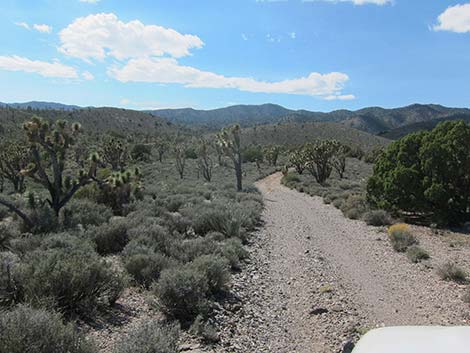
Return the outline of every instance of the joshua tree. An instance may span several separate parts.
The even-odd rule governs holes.
[[[24,176],[20,172],[29,164],[30,160],[28,149],[26,146],[17,143],[9,142],[11,143],[6,143],[0,146],[0,177],[3,181],[5,179],[10,181],[13,185],[15,192],[20,193],[24,192]]]
[[[333,167],[336,171],[341,179],[343,179],[346,168],[346,157],[348,152],[348,148],[345,146],[338,143],[337,146],[335,154],[333,157],[331,162]]]
[[[176,163],[176,167],[181,179],[184,179],[184,173],[186,162],[186,147],[185,145],[181,143],[177,143],[174,147],[175,157]]]
[[[302,175],[305,169],[306,162],[305,153],[303,149],[304,148],[299,148],[291,153],[289,156],[289,161],[290,163],[295,169],[298,174]]]
[[[32,161],[26,168],[21,171],[21,175],[29,177],[34,182],[43,187],[49,195],[47,202],[57,217],[62,208],[68,203],[80,188],[95,180],[98,159],[97,155],[93,155],[90,159],[90,165],[87,171],[81,170],[75,178],[64,175],[65,165],[68,153],[75,140],[76,135],[80,132],[80,124],[74,124],[70,127],[63,121],[58,121],[55,123],[49,123],[37,117],[33,117],[32,120],[24,124],[24,129],[26,133]],[[22,218],[26,225],[32,228],[34,225],[29,217],[12,203],[6,200],[0,199],[0,203],[8,208]]]
[[[307,144],[304,149],[305,153],[306,163],[306,169],[314,176],[316,180],[319,184],[323,184],[330,176],[333,168],[331,161],[335,154],[337,150],[338,143],[335,141],[327,140],[325,141],[318,142],[311,144]]]
[[[205,139],[201,139],[198,152],[198,164],[200,171],[201,171],[204,178],[207,182],[211,182],[212,177],[213,163],[213,162],[210,156],[209,149],[209,144]]]
[[[159,161],[159,162],[163,162],[163,157],[165,153],[169,150],[170,146],[170,145],[167,140],[166,140],[162,138],[158,140],[157,141],[155,144],[157,150]]]
[[[101,154],[103,162],[111,166],[112,171],[124,171],[128,160],[128,149],[125,143],[119,139],[113,138],[108,138],[102,146],[101,150]]]
[[[242,179],[243,175],[242,166],[241,139],[241,130],[239,125],[235,125],[231,127],[223,129],[217,136],[217,142],[224,154],[232,160],[236,178],[237,187],[237,191],[242,191]]]
[[[272,166],[276,166],[277,165],[277,161],[280,153],[280,147],[275,145],[273,146],[269,146],[264,149],[264,156],[268,162],[268,164]]]

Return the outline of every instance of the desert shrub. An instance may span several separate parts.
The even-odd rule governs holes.
[[[0,251],[4,251],[10,249],[10,245],[12,240],[17,237],[17,236],[13,230],[9,227],[5,225],[0,224]]]
[[[197,258],[190,263],[190,266],[195,269],[199,272],[204,273],[208,281],[209,290],[214,294],[218,293],[225,290],[230,280],[229,265],[228,260],[220,256],[214,255],[204,255]]]
[[[351,194],[343,201],[340,209],[347,218],[352,219],[360,219],[367,209],[366,199],[362,195],[356,194]]]
[[[164,325],[155,320],[154,320],[143,323],[145,324],[138,326],[126,335],[118,342],[114,353],[179,353],[179,348],[178,342],[179,340],[180,330],[178,326],[174,324],[170,325]]]
[[[13,304],[18,301],[18,296],[16,279],[14,278],[14,274],[16,270],[20,263],[20,260],[18,256],[10,252],[0,252],[0,307],[9,306]]]
[[[192,225],[191,220],[181,214],[177,212],[172,213],[165,213],[162,217],[163,222],[161,224],[165,226],[172,233],[177,232],[181,234],[186,234],[190,229]]]
[[[455,263],[450,261],[443,264],[439,267],[437,271],[440,278],[447,281],[453,281],[459,283],[463,283],[467,281],[467,273]]]
[[[131,248],[145,246],[151,248],[153,251],[162,253],[168,256],[172,256],[177,249],[181,240],[177,234],[170,234],[168,230],[152,221],[150,221],[134,228],[129,229],[128,233],[131,240],[126,248],[127,248],[127,254]]]
[[[94,312],[98,307],[112,305],[119,297],[124,287],[123,278],[112,270],[110,264],[100,259],[98,255],[86,246],[75,247],[57,243],[59,247],[54,247],[47,249],[39,249],[34,251],[26,257],[25,261],[13,275],[16,280],[18,295],[22,301],[38,306],[54,307],[67,315],[77,314],[81,316],[86,316]]]
[[[189,239],[182,242],[180,246],[180,250],[178,254],[174,254],[178,256],[178,259],[184,262],[189,262],[200,256],[205,255],[213,254],[218,250],[219,246],[216,241],[213,240],[213,238],[206,235],[205,237],[198,237],[193,239]]]
[[[131,156],[133,160],[138,161],[148,162],[150,159],[152,150],[150,145],[142,144],[137,144],[132,147],[131,154]]]
[[[465,303],[470,304],[470,287],[467,287],[466,291],[462,298]]]
[[[21,232],[31,232],[35,234],[52,233],[57,231],[60,227],[59,218],[55,215],[53,210],[47,206],[39,206],[39,205],[33,209],[29,211],[29,217],[34,226],[30,227],[22,222],[21,225]]]
[[[169,316],[174,318],[185,324],[189,323],[200,314],[206,312],[208,303],[206,296],[209,288],[207,278],[205,274],[198,271],[190,267],[187,266],[168,269],[163,271],[157,283],[154,287],[154,291],[158,298],[163,312]]]
[[[96,245],[97,252],[102,255],[112,254],[117,253],[122,251],[129,241],[127,225],[124,221],[119,220],[109,223],[103,224],[97,227],[91,227],[86,233],[87,237],[93,240]]]
[[[200,314],[194,321],[189,330],[189,334],[190,333],[201,338],[206,342],[210,343],[214,343],[219,341],[219,335],[214,325],[207,321],[204,321],[204,319]]]
[[[417,240],[410,231],[408,226],[405,224],[397,224],[390,227],[388,231],[390,241],[394,250],[398,252],[405,252],[411,246],[417,244]]]
[[[298,183],[302,182],[301,181],[299,177],[296,173],[290,172],[286,174],[288,175],[283,176],[282,181],[283,184],[288,186],[291,185]]]
[[[112,210],[106,206],[87,199],[72,199],[63,211],[63,222],[66,228],[67,227],[73,228],[80,224],[85,227],[90,226],[97,226],[107,222],[113,215]]]
[[[242,159],[243,163],[247,163],[248,162],[252,163],[257,162],[262,162],[264,158],[263,152],[261,147],[253,145],[246,148],[242,151]]]
[[[332,204],[335,208],[340,209],[342,207],[343,203],[344,200],[340,198],[335,199],[332,203]]]
[[[30,308],[25,306],[19,306],[11,311],[0,313],[0,353],[95,353],[97,351],[91,343],[87,341],[83,335],[79,334],[72,324],[64,324],[60,315]]]
[[[213,231],[219,232],[223,234],[227,237],[239,237],[240,235],[241,227],[244,220],[246,221],[241,213],[234,209],[230,210],[222,205],[212,205],[209,207],[201,207],[197,209],[192,208],[194,213],[192,219],[193,223],[193,227],[196,234],[203,235]]]
[[[228,260],[230,265],[233,270],[239,270],[241,265],[241,261],[248,258],[248,253],[244,247],[239,239],[235,238],[225,240],[220,248],[219,253]]]
[[[388,212],[383,210],[371,210],[373,211],[366,212],[363,216],[364,221],[369,225],[376,226],[380,226],[389,225],[393,222]]]
[[[125,257],[123,261],[126,270],[133,278],[137,283],[147,288],[154,282],[158,280],[162,271],[175,265],[176,261],[160,253],[157,253],[148,248],[146,249],[142,249],[140,253],[135,253]]]
[[[185,196],[181,195],[169,195],[171,196],[167,197],[164,203],[164,207],[170,212],[178,212],[181,207],[187,202],[187,198]]]
[[[419,246],[414,245],[409,247],[406,251],[407,256],[411,262],[416,263],[418,263],[422,261],[422,260],[426,260],[430,258],[430,256],[428,252]]]

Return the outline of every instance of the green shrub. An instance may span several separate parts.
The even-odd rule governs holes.
[[[422,260],[426,260],[430,258],[430,256],[428,252],[419,246],[414,245],[410,247],[409,247],[406,252],[407,256],[411,262],[416,263],[418,263],[422,261]]]
[[[38,306],[54,307],[67,315],[77,314],[81,316],[86,316],[94,312],[98,307],[112,305],[118,299],[124,287],[123,278],[111,269],[110,264],[100,259],[98,255],[87,247],[67,247],[63,246],[50,248],[45,250],[41,249],[35,250],[27,256],[24,263],[18,267],[13,275],[17,285],[18,296],[22,301]]]
[[[10,250],[11,242],[15,237],[16,239],[16,235],[13,230],[5,225],[0,224],[0,251]]]
[[[24,306],[19,306],[11,311],[0,313],[0,353],[94,353],[98,352],[91,343],[86,340],[85,337],[78,333],[72,324],[64,324],[61,319],[60,315],[47,312],[43,310],[37,310]]]
[[[367,210],[367,206],[365,198],[361,195],[355,194],[351,194],[344,200],[340,208],[343,213],[347,218],[352,219],[360,219]]]
[[[214,325],[209,322],[205,321],[203,317],[200,314],[194,321],[189,330],[191,334],[202,338],[206,342],[211,343],[215,343],[219,341],[219,335]]]
[[[194,211],[195,213],[193,220],[193,227],[196,234],[203,235],[213,231],[222,233],[227,237],[240,237],[241,233],[241,228],[244,218],[242,214],[234,210],[228,210],[227,208],[220,205],[209,207],[204,207]]]
[[[446,262],[438,268],[438,274],[441,279],[448,281],[453,281],[459,283],[465,283],[467,280],[467,273],[461,268],[456,264],[452,262]]]
[[[190,263],[190,266],[199,272],[204,273],[206,277],[208,282],[209,289],[214,295],[227,289],[227,286],[230,280],[229,265],[228,260],[220,256],[214,255],[204,255],[197,258]]]
[[[14,274],[17,268],[20,264],[20,258],[16,255],[10,252],[0,252],[0,307],[10,306],[11,305],[18,301],[18,296],[16,279],[14,278]]]
[[[87,232],[87,236],[95,242],[96,246],[97,252],[102,255],[112,254],[121,252],[127,244],[129,242],[129,238],[127,232],[127,226],[124,220],[120,220],[115,222],[107,223],[103,224],[97,227],[90,228]]]
[[[79,224],[85,227],[92,226],[97,226],[107,222],[113,215],[112,210],[103,204],[98,204],[92,200],[82,199],[72,199],[63,211],[64,224],[66,227],[73,228],[79,225]]]
[[[150,160],[151,154],[151,147],[150,145],[142,144],[138,144],[134,145],[131,151],[131,156],[133,160],[138,161],[148,162]]]
[[[230,265],[233,270],[239,270],[241,265],[241,260],[248,258],[248,253],[242,244],[240,240],[235,238],[231,238],[226,240],[222,245],[220,249],[220,254],[228,260]]]
[[[114,353],[178,353],[179,349],[178,340],[179,342],[180,328],[176,325],[164,325],[155,320],[145,322],[145,323],[135,328],[123,337],[118,343]]]
[[[382,226],[389,225],[393,222],[390,216],[387,211],[381,210],[371,210],[373,211],[366,212],[363,216],[364,221],[369,225],[376,226]]]
[[[415,237],[409,231],[405,230],[401,231],[395,231],[390,233],[389,235],[390,241],[394,250],[398,252],[405,252],[411,246],[417,244],[417,241]],[[415,252],[419,250],[413,249],[414,253]]]
[[[158,298],[163,312],[185,324],[189,323],[198,315],[206,312],[208,303],[206,298],[209,288],[206,275],[192,268],[186,266],[168,269],[163,271],[157,284],[153,289]]]
[[[296,173],[290,172],[287,175],[283,176],[282,180],[281,180],[283,184],[289,186],[298,183],[302,182],[301,181],[299,177]]]
[[[138,247],[145,246],[150,248],[155,252],[159,252],[171,257],[179,247],[180,237],[176,234],[170,234],[167,229],[155,223],[154,221],[150,220],[150,222],[144,223],[134,228],[129,229],[128,233],[131,240],[126,248],[127,248],[127,253],[134,247],[140,248]]]
[[[175,261],[164,255],[159,253],[156,253],[147,248],[147,252],[142,251],[142,253],[135,253],[124,258],[124,266],[127,271],[133,278],[136,282],[145,287],[148,288],[151,284],[159,279],[160,275],[163,270],[175,265]]]
[[[200,256],[205,255],[213,254],[218,251],[219,246],[215,240],[207,235],[204,237],[198,237],[193,239],[189,239],[182,242],[179,248],[179,252],[175,254],[178,259],[183,262],[189,262]],[[226,237],[222,235],[224,238]]]

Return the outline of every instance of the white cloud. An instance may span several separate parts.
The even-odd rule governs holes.
[[[297,35],[296,32],[290,32],[289,35],[291,39],[296,39]]]
[[[29,73],[36,73],[44,77],[65,78],[79,78],[78,74],[75,68],[62,64],[57,61],[49,62],[30,60],[30,59],[14,55],[15,56],[0,56],[0,69],[11,71],[21,71]]]
[[[166,84],[181,84],[186,87],[195,88],[226,88],[237,89],[241,91],[264,93],[275,93],[318,96],[326,99],[332,96],[342,97],[341,92],[345,84],[350,79],[346,74],[335,72],[326,74],[312,73],[306,77],[275,82],[269,82],[261,81],[248,77],[228,77],[210,72],[200,70],[196,68],[181,65],[173,58],[140,58],[131,60],[122,67],[115,67],[108,70],[109,75],[122,82],[148,82]]]
[[[459,33],[470,33],[470,4],[461,4],[447,8],[438,18],[438,24],[432,28],[436,31],[449,31]]]
[[[86,80],[90,81],[94,79],[93,73],[92,75],[89,71],[85,71],[82,73],[82,77]]]
[[[248,41],[248,38],[246,34],[242,33],[241,36],[244,41]]]
[[[302,0],[302,2],[317,2],[319,1],[336,3],[343,2],[350,2],[354,4],[355,5],[362,5],[373,4],[381,6],[389,4],[393,4],[393,0]]]
[[[125,23],[119,20],[115,14],[108,14],[102,13],[79,18],[60,32],[61,45],[59,50],[66,55],[89,61],[93,59],[103,60],[108,56],[121,60],[140,57],[168,55],[174,57],[181,57],[189,55],[192,48],[201,48],[204,44],[200,38],[194,35],[184,35],[174,30],[155,25],[146,25],[137,20]]]
[[[347,95],[335,94],[337,95],[330,95],[323,98],[326,100],[332,101],[335,100],[353,100],[356,98],[355,96],[351,94]]]
[[[15,26],[16,25],[25,29],[30,30],[30,26],[27,23],[23,22],[15,22]]]
[[[94,4],[99,2],[101,0],[78,0],[81,2]]]
[[[36,30],[42,33],[51,33],[52,31],[52,27],[46,24],[34,24],[33,27]]]

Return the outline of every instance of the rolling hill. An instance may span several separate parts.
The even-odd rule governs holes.
[[[58,103],[51,102],[31,101],[32,102],[18,103],[4,103],[0,102],[0,107],[10,107],[20,109],[25,109],[32,108],[30,109],[49,110],[58,110],[69,111],[81,109],[81,107],[74,105],[69,105]]]

